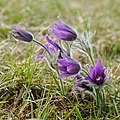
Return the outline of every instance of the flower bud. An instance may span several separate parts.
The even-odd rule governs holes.
[[[64,23],[61,19],[61,18],[58,17],[58,21],[59,20],[61,24],[54,24],[54,26],[50,31],[58,38],[65,41],[72,41],[76,39],[77,37],[77,35],[75,31],[70,27]]]
[[[33,34],[28,31],[26,31],[22,29],[17,25],[9,32],[14,36],[12,37],[16,40],[18,40],[26,42],[31,42],[34,38]]]
[[[57,66],[57,69],[61,71],[62,71],[62,73],[59,77],[60,79],[63,78],[78,74],[78,72],[79,72],[81,68],[78,62],[71,58],[67,56],[63,53],[61,53],[61,57],[63,57],[57,60],[57,61],[60,65],[61,66]]]

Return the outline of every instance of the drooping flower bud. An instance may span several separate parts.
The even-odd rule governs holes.
[[[76,82],[77,84],[73,86],[73,89],[79,89],[77,90],[81,89],[88,90],[86,91],[92,92],[93,90],[94,89],[90,86],[88,81],[84,81],[84,78],[78,75],[76,77]]]
[[[61,53],[61,57],[63,57],[57,60],[57,61],[60,65],[61,66],[57,66],[57,69],[61,71],[62,71],[62,73],[59,77],[60,79],[63,78],[68,77],[74,75],[76,75],[80,70],[81,69],[79,63],[71,58],[67,56],[63,53]]]
[[[75,31],[70,27],[63,22],[59,16],[58,19],[59,20],[61,24],[54,24],[54,27],[50,30],[53,34],[54,33],[55,36],[60,39],[66,41],[72,41],[76,39],[77,37],[77,35]]]
[[[58,43],[57,43],[55,39],[51,39],[48,35],[47,33],[46,35],[46,39],[47,43],[43,45],[45,45],[45,46],[51,54],[55,52],[56,50],[62,52],[62,50]]]
[[[26,42],[31,42],[34,38],[33,34],[28,31],[26,31],[22,29],[17,25],[9,32],[14,36],[12,37],[16,40],[18,40]]]

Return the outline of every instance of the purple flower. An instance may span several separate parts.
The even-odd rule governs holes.
[[[82,80],[83,80],[82,76],[78,75],[76,77],[76,82],[78,82]]]
[[[109,75],[106,75],[106,71],[105,73],[106,69],[102,64],[102,61],[99,59],[95,67],[91,66],[90,69],[90,75],[86,77],[85,76],[85,80],[88,80],[92,83],[98,85],[103,85],[105,82],[109,77]]]
[[[28,31],[26,31],[22,29],[17,25],[9,32],[13,35],[13,36],[15,40],[20,40],[26,42],[30,42],[34,39],[33,34]]]
[[[58,52],[58,49],[61,53],[62,51],[62,49],[61,48],[55,40],[54,38],[54,40],[50,39],[48,35],[46,35],[47,44],[46,42],[45,46],[48,50],[50,53],[54,53],[57,49]]]
[[[82,88],[89,91],[92,91],[92,86],[91,88],[88,84],[88,82],[78,82],[77,85],[74,86],[73,89],[81,89]]]
[[[45,58],[45,56],[43,55],[37,55],[35,58],[36,60],[40,59],[44,60]]]
[[[92,91],[92,87],[89,86],[89,82],[85,81],[84,80],[81,76],[77,75],[76,78],[76,80],[77,84],[72,88],[75,89],[81,89],[82,88],[89,91]]]
[[[77,35],[75,31],[70,27],[64,23],[61,19],[61,18],[58,17],[58,21],[59,20],[61,24],[60,25],[58,24],[54,24],[54,26],[50,31],[54,33],[56,37],[62,40],[67,41],[72,41],[76,39],[77,37]]]
[[[77,74],[80,70],[80,66],[78,62],[69,57],[62,53],[61,52],[61,57],[63,58],[60,58],[56,61],[61,65],[56,67],[58,68],[57,69],[61,71],[62,71],[62,73],[59,77],[60,79],[63,78],[71,76]]]

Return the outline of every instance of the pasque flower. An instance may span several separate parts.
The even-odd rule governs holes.
[[[49,30],[54,33],[56,37],[62,40],[67,41],[72,41],[76,39],[77,37],[77,35],[75,31],[70,27],[64,23],[61,19],[61,18],[58,17],[58,19],[61,24],[57,24],[55,23],[53,28]]]
[[[47,43],[44,44],[45,46],[51,54],[53,53],[57,50],[58,52],[58,49],[61,53],[62,51],[62,49],[61,48],[55,40],[55,39],[52,40],[48,35],[47,33],[46,38]]]
[[[85,81],[84,82],[84,78],[78,75],[76,77],[76,82],[77,84],[72,88],[75,89],[79,89],[83,88],[85,90],[92,91],[92,87],[90,85],[89,87],[89,82]]]
[[[85,76],[85,80],[89,80],[90,82],[99,86],[99,85],[103,85],[105,82],[109,77],[110,76],[106,74],[106,68],[102,65],[102,61],[99,59],[95,67],[91,66],[90,69],[90,75],[86,77]]]
[[[80,70],[80,66],[78,62],[67,56],[63,53],[61,53],[61,59],[60,57],[57,61],[60,65],[61,66],[57,66],[57,69],[61,71],[62,71],[62,73],[59,77],[60,79],[63,78],[71,76],[77,74]]]
[[[26,31],[22,29],[17,25],[10,31],[13,36],[15,40],[20,40],[26,42],[30,42],[34,39],[33,34],[28,31]]]

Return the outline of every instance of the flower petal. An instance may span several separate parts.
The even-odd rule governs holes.
[[[110,75],[108,75],[103,79],[106,80],[110,78]]]
[[[80,69],[80,66],[78,62],[67,56],[63,53],[60,53],[60,57],[63,59],[58,59],[57,62],[63,66],[59,67],[58,66],[59,70],[63,71],[64,69],[64,72],[68,73],[66,74],[74,75],[78,73]]]
[[[67,32],[73,36],[73,34],[75,38],[77,36],[75,32],[76,31],[71,30],[73,29],[71,28],[66,25],[60,25],[56,24],[55,23],[54,28],[60,31]]]
[[[58,38],[62,40],[68,41],[72,41],[76,39],[77,37],[77,35],[75,31],[70,27],[64,23],[61,19],[62,18],[58,18],[58,20],[62,23],[60,25],[58,24],[54,24],[53,28],[49,31],[53,32],[54,35]]]
[[[102,76],[104,72],[103,69],[102,61],[99,59],[96,66],[96,71],[98,76]]]
[[[91,78],[89,77],[85,77],[85,80],[87,80],[91,81]]]
[[[26,31],[22,29],[17,25],[10,31],[10,32],[13,36],[15,40],[20,40],[26,42],[31,42],[34,38],[33,34],[28,31]]]
[[[35,58],[36,60],[40,59],[44,60],[45,58],[45,56],[43,55],[37,55]]]
[[[73,34],[75,34],[77,36],[75,31],[69,26],[65,23],[64,22],[59,16],[57,17],[59,22],[64,26],[65,26],[66,29]]]
[[[58,59],[57,62],[62,65],[65,66],[67,66],[68,65],[66,60],[62,59]]]
[[[100,85],[101,85],[105,82],[104,78],[99,78],[99,80],[96,79],[95,84]]]
[[[67,72],[67,67],[65,66],[57,66],[57,69],[64,72]]]
[[[51,54],[55,52],[56,48],[52,46],[47,44],[46,42],[44,45],[46,48]]]
[[[47,42],[54,46],[56,49],[61,51],[62,53],[62,50],[60,46],[54,41],[49,38],[47,33],[46,38]]]
[[[82,76],[78,75],[76,76],[77,80],[81,80],[82,78]]]
[[[85,77],[85,80],[87,80],[94,84],[95,84],[95,82],[92,78],[88,76],[89,77]]]
[[[69,32],[68,31],[64,31],[54,28],[50,30],[52,31],[50,32],[53,32],[57,38],[62,39],[60,40],[72,41],[76,39],[76,36],[75,36]]]
[[[61,53],[62,58],[63,58],[68,62],[74,62],[76,60],[74,60],[68,56],[63,53]]]
[[[80,68],[79,63],[78,65],[74,64],[70,64],[72,65],[67,66],[67,71],[72,74],[77,74],[79,72]]]
[[[67,73],[62,73],[59,77],[59,79],[65,78],[71,76],[71,74]]]
[[[96,70],[92,65],[90,68],[90,75],[91,79],[95,80],[97,75]]]

